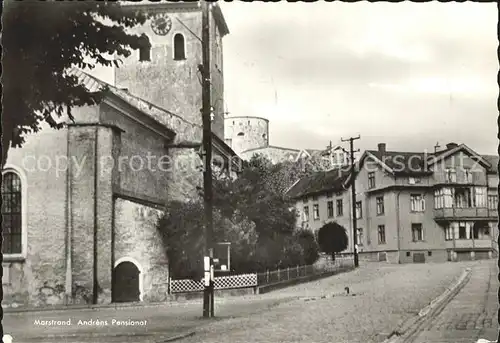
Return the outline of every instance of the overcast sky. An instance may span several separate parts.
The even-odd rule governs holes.
[[[432,150],[437,141],[443,146],[449,142],[465,143],[478,152],[495,154],[497,146],[496,102],[498,94],[496,75],[498,70],[497,47],[497,10],[494,3],[396,3],[285,3],[244,3],[236,1],[220,4],[231,32],[224,41],[225,98],[230,115],[261,116],[270,119],[270,144],[294,148],[324,148],[330,140],[339,144],[341,138],[361,134],[361,140],[355,142],[360,149],[375,149],[378,142],[387,142],[387,150]]]

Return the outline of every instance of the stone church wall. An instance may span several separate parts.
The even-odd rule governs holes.
[[[168,182],[168,174],[167,165],[162,166],[160,162],[164,160],[168,162],[168,151],[165,146],[167,141],[156,133],[149,129],[134,122],[110,106],[103,104],[101,107],[101,121],[107,123],[117,126],[124,131],[119,134],[119,141],[115,141],[117,152],[113,155],[110,148],[108,153],[101,156],[102,164],[103,169],[113,170],[115,179],[115,189],[133,196],[144,198],[148,198],[155,201],[164,201]]]
[[[34,136],[29,136],[23,148],[9,148],[6,170],[12,167],[20,174],[23,190],[22,194],[23,228],[26,233],[26,255],[22,258],[14,258],[4,255],[3,269],[4,273],[3,283],[4,297],[2,305],[8,307],[27,306],[37,306],[63,303],[64,299],[65,269],[65,248],[66,204],[65,200],[66,188],[66,170],[64,157],[67,152],[66,138],[67,129],[54,130],[44,126],[42,131]]]
[[[115,234],[114,257],[115,263],[121,259],[131,259],[137,261],[139,265],[138,268],[143,271],[140,275],[140,287],[142,290],[142,300],[146,302],[151,302],[162,301],[166,299],[168,288],[168,267],[166,255],[166,250],[163,246],[161,237],[158,233],[156,226],[160,217],[163,212],[157,209],[122,199],[116,199],[114,207],[115,223]]]

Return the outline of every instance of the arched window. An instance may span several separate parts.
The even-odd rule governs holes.
[[[239,136],[244,136],[244,133],[242,132],[240,132],[236,135]]]
[[[186,58],[185,55],[185,40],[183,35],[179,33],[174,36],[174,60],[183,60]]]
[[[2,175],[2,184],[1,188],[2,198],[2,221],[3,237],[4,241],[2,246],[4,254],[22,254],[22,188],[20,176],[13,172],[7,172]]]
[[[149,47],[144,47],[144,46],[139,49],[139,61],[150,61],[151,59],[151,51]]]
[[[148,37],[143,36],[141,40],[141,46],[139,49],[139,61],[150,61],[151,59],[151,46],[149,40],[146,38]]]

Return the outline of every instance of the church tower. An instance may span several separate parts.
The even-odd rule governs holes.
[[[150,17],[145,24],[133,29],[134,34],[147,34],[152,45],[151,50],[146,48],[135,51],[115,70],[115,85],[119,88],[127,89],[130,93],[182,117],[192,123],[202,125],[201,111],[202,105],[202,80],[199,68],[202,63],[202,12],[198,2],[160,2],[139,3],[124,2],[124,6],[131,10],[140,10],[146,12]],[[223,60],[222,38],[229,32],[221,10],[217,4],[213,4],[210,19],[211,34],[210,51],[212,82],[212,103],[213,111],[212,130],[219,138],[224,139],[224,107]]]

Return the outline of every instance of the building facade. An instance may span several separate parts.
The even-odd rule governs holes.
[[[498,205],[498,158],[494,156],[482,156],[465,145],[450,143],[444,150],[432,153],[387,151],[384,143],[375,150],[365,151],[357,165],[355,174],[357,228],[353,231],[352,220],[352,200],[350,186],[351,172],[347,179],[338,177],[345,172],[337,172],[328,179],[317,175],[297,183],[288,193],[296,200],[296,206],[301,216],[300,224],[315,231],[327,222],[336,221],[348,230],[349,246],[346,252],[353,252],[353,234],[357,235],[359,258],[399,263],[433,261],[452,261],[490,258],[498,253],[497,235]]]
[[[166,202],[173,200],[186,201],[199,199],[202,182],[201,115],[198,109],[195,115],[180,105],[191,98],[193,103],[186,102],[187,108],[195,108],[201,90],[182,86],[187,80],[165,83],[161,70],[172,68],[169,63],[162,64],[157,60],[148,61],[139,51],[127,64],[124,74],[131,75],[134,63],[141,66],[134,69],[137,77],[143,78],[142,67],[151,72],[148,80],[129,80],[129,90],[109,85],[79,70],[70,70],[90,92],[109,87],[103,99],[98,105],[74,109],[74,123],[62,118],[65,127],[59,130],[44,127],[39,133],[29,136],[22,148],[11,148],[2,172],[3,262],[4,307],[135,301],[161,301],[166,298],[169,278],[166,252],[157,229],[158,218],[164,213]],[[220,136],[222,128],[215,127],[213,136],[214,166],[222,172],[236,172],[240,166],[236,155]],[[201,28],[201,10],[195,5],[162,4],[160,8],[152,3],[143,7],[175,22],[189,14],[191,24]],[[144,99],[132,91],[149,85],[152,91],[159,87],[164,91],[172,84],[171,94],[178,94],[181,101],[172,105],[179,113],[167,110],[169,102],[153,98]],[[190,44],[181,70],[201,63],[201,45]],[[215,27],[222,27],[220,13],[214,10]],[[150,19],[142,29],[157,40],[156,34],[148,31],[152,24]],[[188,72],[176,76],[188,77]]]

